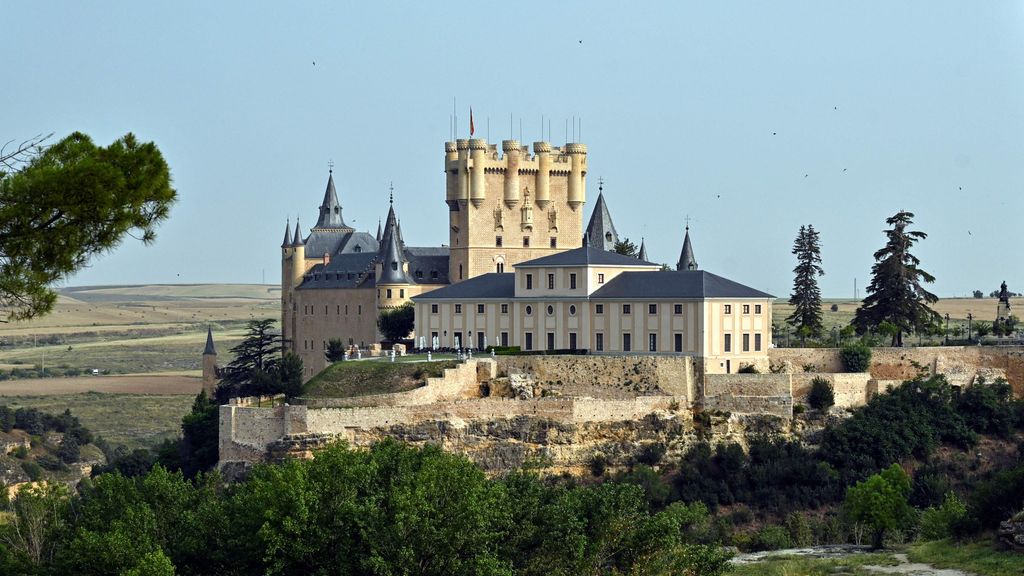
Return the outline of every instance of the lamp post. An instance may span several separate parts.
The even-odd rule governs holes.
[[[944,336],[944,344],[948,346],[949,342],[949,321],[950,317],[949,313],[945,313],[945,320],[946,324]]]
[[[973,317],[972,313],[968,312],[967,316],[968,322],[968,329],[967,334],[969,343],[973,343],[972,324]]]

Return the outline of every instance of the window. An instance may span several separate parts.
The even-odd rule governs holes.
[[[683,312],[683,305],[681,304],[675,304],[674,307],[674,314],[677,315],[681,315]]]
[[[400,293],[399,296],[400,298],[404,298],[404,289],[400,289]]]
[[[461,263],[459,266],[459,279],[462,279],[463,277],[463,266]]]
[[[462,305],[460,304],[455,304],[455,313],[461,313],[462,311]]]
[[[629,304],[623,304],[622,307],[622,312],[624,315],[629,314],[631,314],[631,305]]]
[[[571,273],[569,277],[570,279],[570,289],[576,289],[577,287],[577,276],[575,273]]]
[[[760,305],[755,305],[755,314],[761,315],[760,314],[762,313],[762,306]]]
[[[477,313],[479,314],[483,314],[485,309],[485,305],[483,304],[477,304]]]
[[[732,313],[731,309],[731,305],[727,304],[725,305],[724,306],[724,313],[726,314],[730,314]]]
[[[658,313],[657,312],[657,304],[649,304],[648,307],[648,313],[653,315]]]
[[[327,315],[329,314],[329,308],[326,304],[325,306],[325,310],[324,314]]]
[[[523,239],[523,247],[529,247],[530,245],[530,239],[528,236],[524,236]]]
[[[501,304],[501,313],[503,314],[507,314],[508,312],[508,304],[503,304],[505,303]]]
[[[422,270],[416,270],[415,273],[416,278],[420,279],[423,278],[423,274]]]
[[[555,275],[553,274],[547,274],[547,279],[548,289],[554,289],[555,285]]]
[[[574,350],[577,348],[577,333],[571,332],[569,335],[569,349]]]
[[[348,305],[345,305],[345,315],[348,315],[349,313],[349,309]]]
[[[526,350],[533,350],[533,334],[530,332],[526,332],[524,335],[524,342]]]
[[[360,305],[358,305],[357,312],[358,315],[361,315],[362,311],[362,306]]]
[[[742,352],[750,352],[750,334],[745,332],[742,336]]]
[[[500,345],[504,347],[508,347],[508,332],[501,332],[500,335]]]
[[[547,342],[547,350],[555,350],[555,332],[546,332]]]
[[[393,271],[397,271],[398,267],[398,263],[396,262],[391,262],[391,268]]]
[[[529,290],[533,288],[533,278],[532,274],[526,274],[525,277],[526,285],[526,289]]]
[[[551,237],[550,240],[550,248],[557,248],[557,238],[555,237]]]
[[[598,282],[599,284],[603,284],[605,280],[604,274],[603,273],[599,273],[598,276]]]
[[[762,350],[762,334],[758,333],[754,335],[754,350],[758,352]]]
[[[604,305],[602,304],[596,304],[595,307],[595,314],[603,314],[604,312]]]
[[[547,313],[549,316],[553,315],[554,311],[554,309],[552,305],[548,305],[546,309]]]
[[[732,344],[731,334],[724,334],[724,352],[731,352]]]
[[[525,312],[527,316],[533,315],[532,314],[532,306],[528,305],[525,308]]]
[[[657,352],[657,333],[650,333],[648,343],[648,352]]]
[[[431,313],[433,314],[437,314],[438,312],[438,304],[432,304],[431,307]]]
[[[569,313],[571,316],[575,316],[576,312],[576,306],[574,305],[570,305],[569,309]]]
[[[750,312],[750,305],[746,304],[745,303],[742,307],[743,314],[749,314]]]
[[[683,335],[680,333],[676,333],[674,336],[674,351],[678,353],[683,352]]]
[[[599,332],[595,334],[595,347],[596,351],[604,351],[604,342],[603,333]]]
[[[431,278],[434,279],[438,279],[439,275],[438,271],[434,270],[432,271],[431,272]]]
[[[336,315],[340,315],[340,305],[337,305],[336,308]]]
[[[628,352],[631,351],[631,333],[624,333],[622,336],[622,347],[624,352]]]
[[[496,248],[497,247],[502,247],[503,245],[503,240],[502,236],[496,236],[495,241]]]
[[[392,297],[392,289],[387,289],[386,292],[386,297],[387,299],[391,299]]]
[[[504,263],[499,261],[496,265],[496,272],[499,273],[503,273],[504,271]]]

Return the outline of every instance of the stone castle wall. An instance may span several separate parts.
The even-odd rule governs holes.
[[[495,358],[499,376],[522,373],[529,374],[538,382],[562,395],[579,397],[594,396],[631,398],[638,395],[667,395],[676,397],[685,405],[696,397],[695,383],[698,377],[699,368],[693,357],[650,355],[568,355],[564,356],[499,356]]]

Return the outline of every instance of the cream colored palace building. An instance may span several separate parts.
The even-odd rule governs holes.
[[[509,343],[529,350],[583,348],[595,353],[650,353],[685,354],[713,360],[707,371],[734,371],[755,357],[766,358],[771,336],[771,296],[697,269],[687,229],[676,271],[661,271],[660,266],[646,261],[646,248],[642,243],[638,259],[611,252],[619,238],[600,190],[587,227],[583,228],[587,173],[587,147],[577,142],[557,147],[548,142],[533,142],[532,149],[513,140],[502,141],[501,150],[480,138],[445,143],[444,166],[449,245],[419,248],[405,244],[393,200],[383,225],[375,234],[357,231],[345,223],[332,171],[315,225],[306,233],[299,224],[286,226],[282,247],[282,335],[285,347],[302,357],[307,378],[326,367],[325,351],[331,338],[363,348],[382,339],[376,325],[379,313],[415,301],[416,343],[436,337],[443,347]]]
[[[771,339],[771,314],[772,296],[702,270],[692,269],[666,271],[659,265],[585,245],[563,253],[520,263],[509,273],[490,273],[415,297],[416,338],[446,347],[471,347],[480,349],[488,345],[517,346],[524,350],[587,350],[591,353],[672,354],[687,355],[701,359],[705,373],[734,372],[746,364],[763,364]]]

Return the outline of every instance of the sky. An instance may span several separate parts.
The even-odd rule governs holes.
[[[803,223],[821,232],[824,297],[852,297],[855,279],[863,298],[875,251],[884,244],[885,219],[901,209],[915,213],[915,228],[929,234],[915,249],[941,297],[995,290],[1004,279],[1014,291],[1024,291],[1021,246],[1024,179],[1024,2],[904,1],[900,2],[388,2],[255,3],[251,2],[7,2],[0,17],[0,142],[82,130],[103,146],[128,132],[156,143],[169,163],[179,199],[150,247],[130,239],[68,280],[67,285],[280,281],[280,248],[286,218],[314,224],[331,162],[347,223],[370,232],[386,213],[390,182],[406,242],[434,247],[448,242],[443,155],[454,105],[459,117],[459,137],[466,137],[471,105],[478,134],[497,144],[511,136],[529,143],[541,138],[541,117],[551,120],[551,141],[560,146],[574,117],[579,124],[576,140],[588,145],[587,219],[601,178],[619,236],[645,241],[651,261],[676,263],[688,215],[694,251],[701,268],[782,297],[792,291],[793,240]]]

